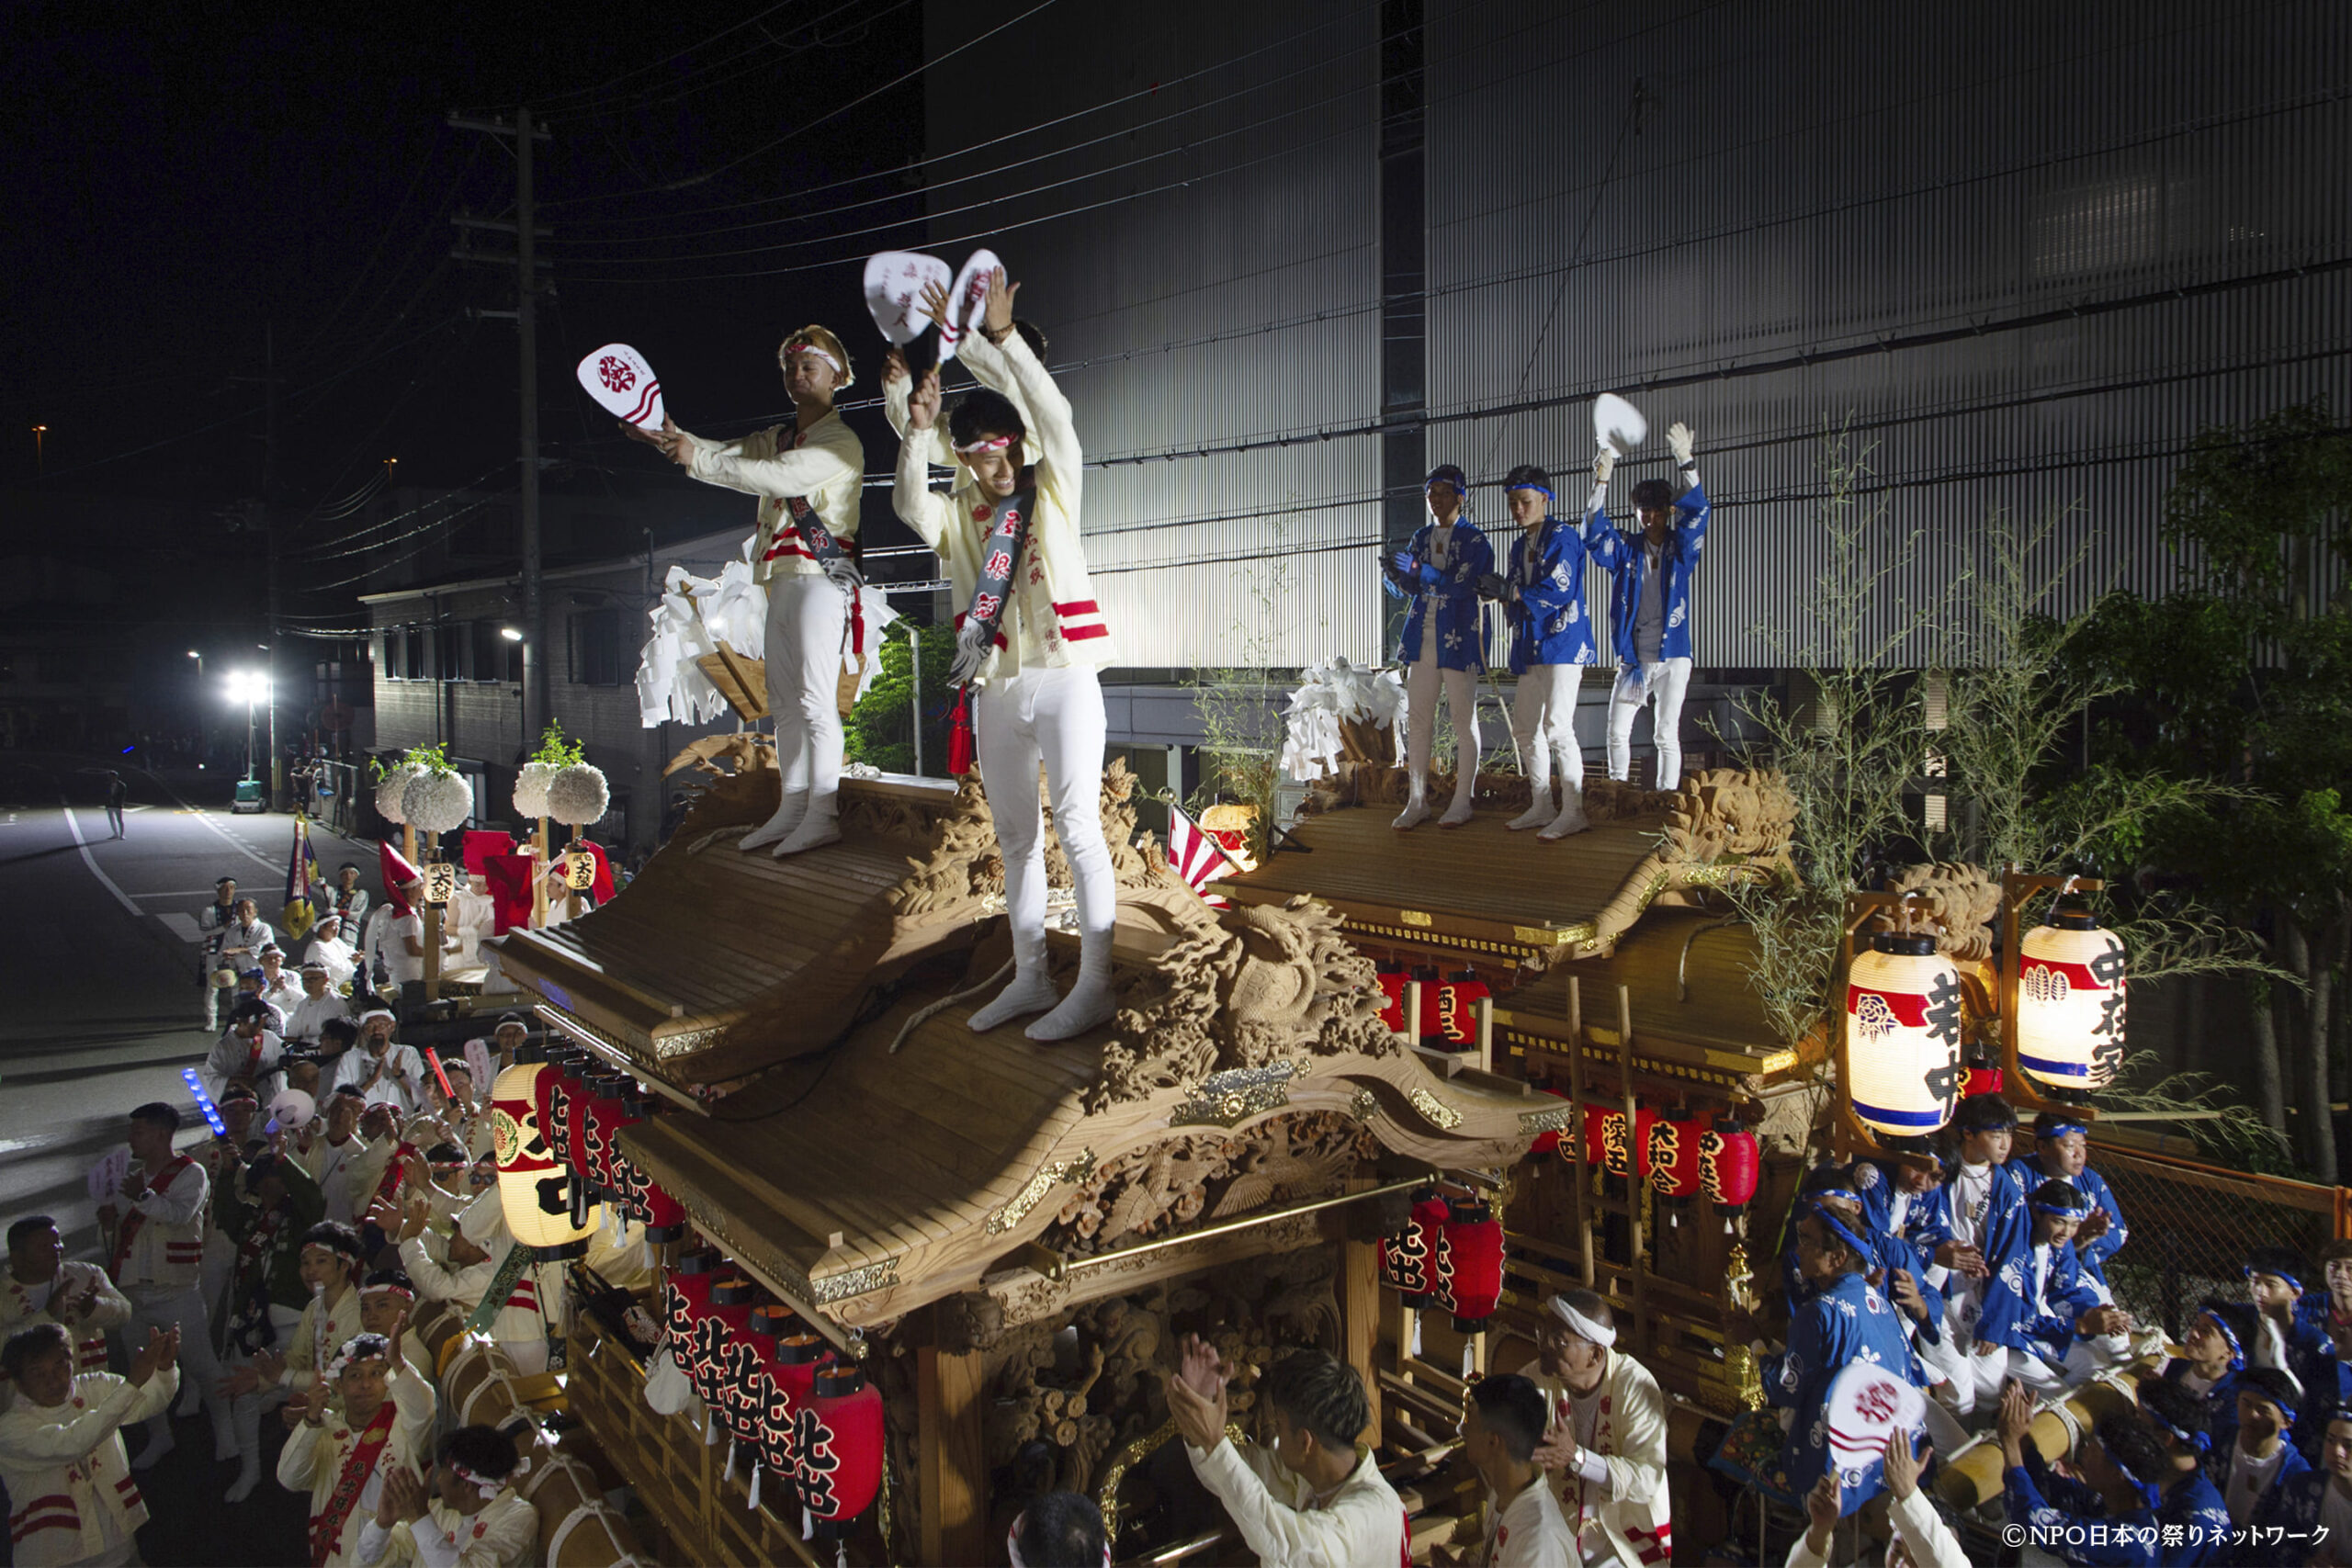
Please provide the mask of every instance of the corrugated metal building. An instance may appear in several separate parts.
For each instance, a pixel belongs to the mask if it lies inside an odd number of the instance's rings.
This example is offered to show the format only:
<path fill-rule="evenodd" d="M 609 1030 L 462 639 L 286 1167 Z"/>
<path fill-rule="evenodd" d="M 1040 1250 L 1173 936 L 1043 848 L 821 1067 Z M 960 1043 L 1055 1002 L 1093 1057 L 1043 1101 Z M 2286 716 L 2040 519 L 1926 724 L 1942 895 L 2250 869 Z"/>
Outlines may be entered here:
<path fill-rule="evenodd" d="M 1696 425 L 1716 516 L 1697 611 L 1700 664 L 1724 672 L 1782 668 L 1807 651 L 1806 589 L 1819 568 L 1822 432 L 1842 426 L 1869 460 L 1860 496 L 1888 552 L 1918 536 L 1883 623 L 1951 592 L 1983 541 L 1987 514 L 2067 513 L 2045 546 L 2052 562 L 2090 551 L 2051 608 L 2078 608 L 2109 584 L 2160 594 L 2188 570 L 2158 539 L 2162 491 L 2195 431 L 2322 395 L 2352 403 L 2352 233 L 2340 175 L 2352 143 L 2341 5 L 2104 3 L 1912 8 L 1839 4 L 1533 5 L 1525 0 L 1403 0 L 1109 8 L 927 4 L 933 246 L 953 264 L 983 242 L 1007 257 L 1077 411 L 1089 452 L 1088 547 L 1127 663 L 1146 668 L 1292 664 L 1381 653 L 1374 547 L 1419 512 L 1413 477 L 1446 459 L 1491 483 L 1514 461 L 1544 462 L 1580 498 L 1594 393 L 1629 391 L 1660 431 L 1674 417 Z M 1621 469 L 1619 490 L 1668 466 L 1657 438 Z M 1506 527 L 1499 495 L 1486 491 L 1473 520 Z"/>

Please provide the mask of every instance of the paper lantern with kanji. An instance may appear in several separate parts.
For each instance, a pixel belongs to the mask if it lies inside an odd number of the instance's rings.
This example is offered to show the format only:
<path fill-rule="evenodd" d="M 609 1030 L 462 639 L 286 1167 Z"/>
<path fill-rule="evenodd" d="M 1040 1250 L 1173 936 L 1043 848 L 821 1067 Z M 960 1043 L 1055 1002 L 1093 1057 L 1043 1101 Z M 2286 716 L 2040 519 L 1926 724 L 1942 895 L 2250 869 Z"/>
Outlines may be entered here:
<path fill-rule="evenodd" d="M 627 1093 L 634 1082 L 626 1073 L 594 1075 L 589 1081 L 586 1103 L 577 1114 L 582 1130 L 582 1147 L 584 1163 L 581 1170 L 590 1190 L 603 1199 L 616 1186 L 611 1162 L 620 1127 L 625 1124 Z"/>
<path fill-rule="evenodd" d="M 2058 909 L 2047 924 L 2030 930 L 2020 942 L 2015 1027 L 2018 1066 L 2046 1089 L 2079 1094 L 2106 1087 L 2120 1066 L 2124 1051 L 2126 956 L 2122 941 L 2081 909 Z"/>
<path fill-rule="evenodd" d="M 1843 1068 L 1853 1111 L 1866 1127 L 1890 1137 L 1917 1138 L 1934 1133 L 1950 1122 L 1961 1083 L 1962 1008 L 1960 975 L 1952 962 L 1938 953 L 1932 936 L 1889 932 L 1878 934 L 1871 949 L 1855 955 L 1846 999 L 1846 1043 Z"/>
<path fill-rule="evenodd" d="M 1382 1023 L 1393 1032 L 1404 1032 L 1403 1005 L 1408 976 L 1402 964 L 1382 964 L 1376 966 L 1376 977 L 1385 999 L 1380 1016 Z"/>
<path fill-rule="evenodd" d="M 721 1259 L 715 1251 L 698 1250 L 685 1252 L 667 1272 L 664 1290 L 664 1326 L 668 1347 L 692 1380 L 695 1348 L 700 1337 L 696 1326 L 709 1312 L 711 1292 L 719 1277 Z"/>
<path fill-rule="evenodd" d="M 770 1347 L 758 1333 L 762 1324 L 754 1291 L 748 1281 L 725 1281 L 713 1289 L 713 1314 L 727 1325 L 727 1332 L 718 1347 L 718 1362 L 711 1379 L 718 1396 L 709 1406 L 719 1427 L 734 1443 L 756 1455 L 766 1402 L 765 1380 Z M 747 1299 L 741 1323 L 735 1322 L 729 1310 L 735 1303 L 732 1298 L 738 1291 Z"/>
<path fill-rule="evenodd" d="M 616 1147 L 609 1157 L 617 1192 L 616 1202 L 625 1213 L 641 1226 L 642 1240 L 656 1247 L 678 1240 L 685 1232 L 686 1217 L 683 1203 L 654 1182 L 623 1148 Z M 627 1124 L 633 1125 L 651 1120 L 655 1111 L 652 1101 L 639 1089 L 627 1096 Z"/>
<path fill-rule="evenodd" d="M 1598 1161 L 1610 1175 L 1623 1178 L 1647 1177 L 1649 1167 L 1649 1141 L 1651 1130 L 1658 1119 L 1657 1111 L 1637 1105 L 1630 1132 L 1625 1115 L 1622 1111 L 1605 1111 L 1598 1124 Z"/>
<path fill-rule="evenodd" d="M 798 1416 L 810 1403 L 812 1383 L 820 1363 L 830 1352 L 820 1337 L 796 1324 L 790 1330 L 777 1333 L 771 1347 L 760 1451 L 762 1468 L 780 1489 L 763 1495 L 781 1503 L 797 1505 L 799 1447 Z"/>
<path fill-rule="evenodd" d="M 537 1249 L 543 1262 L 583 1257 L 595 1219 L 576 1224 L 568 1192 L 569 1179 L 541 1134 L 535 1103 L 537 1077 L 548 1070 L 540 1048 L 527 1042 L 516 1049 L 514 1065 L 501 1072 L 492 1085 L 492 1132 L 502 1213 L 515 1243 Z"/>
<path fill-rule="evenodd" d="M 1453 1327 L 1460 1333 L 1483 1333 L 1497 1305 L 1502 1287 L 1504 1248 L 1502 1225 L 1487 1204 L 1473 1198 L 1452 1199 L 1440 1227 L 1436 1270 L 1439 1303 L 1453 1314 Z"/>
<path fill-rule="evenodd" d="M 1700 1186 L 1713 1204 L 1727 1211 L 1739 1211 L 1754 1198 L 1760 1176 L 1760 1152 L 1755 1135 L 1736 1120 L 1718 1120 L 1700 1138 Z"/>
<path fill-rule="evenodd" d="M 799 1411 L 796 1424 L 800 1498 L 812 1521 L 812 1532 L 818 1539 L 837 1540 L 848 1538 L 878 1493 L 884 1460 L 884 1412 L 879 1392 L 853 1367 L 834 1359 L 818 1363 L 808 1404 Z"/>
<path fill-rule="evenodd" d="M 721 1273 L 710 1286 L 707 1308 L 694 1321 L 692 1356 L 686 1368 L 695 1390 L 718 1419 L 727 1394 L 729 1346 L 748 1324 L 756 1301 L 756 1289 L 746 1276 L 730 1270 Z"/>
<path fill-rule="evenodd" d="M 1442 983 L 1439 971 L 1433 966 L 1416 966 L 1410 971 L 1408 978 L 1419 985 L 1419 1018 L 1416 1033 L 1419 1043 L 1432 1048 L 1442 1048 L 1444 1042 L 1442 1017 Z"/>
<path fill-rule="evenodd" d="M 1451 1049 L 1476 1045 L 1477 1039 L 1478 1003 L 1489 995 L 1489 987 L 1478 979 L 1474 970 L 1460 970 L 1439 986 L 1439 1031 L 1443 1044 Z"/>
<path fill-rule="evenodd" d="M 1671 1201 L 1686 1200 L 1700 1191 L 1700 1161 L 1702 1125 L 1696 1117 L 1685 1115 L 1663 1115 L 1652 1123 L 1647 1139 L 1647 1175 L 1650 1185 L 1658 1195 Z"/>
<path fill-rule="evenodd" d="M 1399 1292 L 1403 1306 L 1419 1309 L 1430 1305 L 1437 1288 L 1435 1263 L 1440 1233 L 1447 1213 L 1447 1203 L 1430 1188 L 1415 1192 L 1412 1206 L 1403 1230 L 1382 1241 L 1381 1257 L 1384 1279 Z"/>

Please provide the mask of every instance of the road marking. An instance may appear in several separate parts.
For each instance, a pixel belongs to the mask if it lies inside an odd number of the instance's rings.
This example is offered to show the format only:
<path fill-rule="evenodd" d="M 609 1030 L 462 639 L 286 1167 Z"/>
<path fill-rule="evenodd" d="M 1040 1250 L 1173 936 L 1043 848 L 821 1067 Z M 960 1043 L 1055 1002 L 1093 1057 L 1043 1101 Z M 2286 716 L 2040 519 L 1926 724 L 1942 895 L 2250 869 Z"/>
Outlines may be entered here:
<path fill-rule="evenodd" d="M 187 942 L 195 942 L 204 941 L 205 935 L 194 918 L 183 912 L 174 911 L 161 914 L 156 917 L 171 931 Z"/>
<path fill-rule="evenodd" d="M 71 807 L 61 803 L 63 814 L 83 861 L 96 879 L 135 919 L 144 918 L 145 912 L 99 867 L 85 840 Z"/>
<path fill-rule="evenodd" d="M 218 888 L 204 889 L 142 892 L 133 892 L 130 897 L 140 899 L 147 899 L 169 897 L 202 897 L 209 900 L 214 897 Z"/>

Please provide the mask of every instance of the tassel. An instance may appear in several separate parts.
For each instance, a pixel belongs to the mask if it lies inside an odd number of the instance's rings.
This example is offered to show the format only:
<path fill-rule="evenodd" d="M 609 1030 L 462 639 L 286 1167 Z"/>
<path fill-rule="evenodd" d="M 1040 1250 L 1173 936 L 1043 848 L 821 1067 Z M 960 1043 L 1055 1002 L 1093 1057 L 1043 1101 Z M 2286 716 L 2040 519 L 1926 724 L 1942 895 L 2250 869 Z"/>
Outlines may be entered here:
<path fill-rule="evenodd" d="M 813 1518 L 805 1504 L 802 1510 L 801 1531 L 801 1538 L 804 1542 L 813 1537 Z"/>
<path fill-rule="evenodd" d="M 960 777 L 972 772 L 977 763 L 977 746 L 971 709 L 970 690 L 968 684 L 958 689 L 957 702 L 954 712 L 949 744 L 948 770 L 951 776 Z"/>
<path fill-rule="evenodd" d="M 727 1459 L 722 1473 L 722 1481 L 731 1481 L 733 1464 L 736 1459 L 737 1442 L 731 1436 L 729 1440 Z"/>
<path fill-rule="evenodd" d="M 752 1469 L 749 1491 L 748 1509 L 755 1511 L 760 1507 L 763 1466 L 763 1462 L 755 1461 Z"/>

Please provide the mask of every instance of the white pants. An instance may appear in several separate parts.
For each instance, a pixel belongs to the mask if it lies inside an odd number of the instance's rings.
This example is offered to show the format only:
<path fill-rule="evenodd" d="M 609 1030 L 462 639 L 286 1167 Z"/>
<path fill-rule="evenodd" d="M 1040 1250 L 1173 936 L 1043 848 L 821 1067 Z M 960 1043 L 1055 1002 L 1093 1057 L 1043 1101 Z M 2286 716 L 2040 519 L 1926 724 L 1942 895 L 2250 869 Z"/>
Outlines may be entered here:
<path fill-rule="evenodd" d="M 230 1428 L 230 1404 L 218 1389 L 224 1374 L 213 1348 L 208 1313 L 197 1284 L 175 1287 L 130 1285 L 123 1292 L 132 1306 L 130 1319 L 119 1331 L 130 1357 L 134 1357 L 145 1345 L 152 1329 L 178 1328 L 181 1334 L 178 1359 L 183 1377 L 193 1381 L 218 1432 Z M 154 1418 L 167 1425 L 158 1430 L 168 1430 L 169 1411 Z"/>
<path fill-rule="evenodd" d="M 290 1387 L 283 1383 L 237 1396 L 232 1404 L 232 1423 L 241 1460 L 249 1456 L 256 1465 L 261 1450 L 261 1418 L 264 1413 L 283 1404 L 290 1394 Z M 300 1310 L 272 1302 L 268 1309 L 276 1337 L 273 1348 L 280 1355 L 290 1342 L 300 1323 Z M 254 1359 L 232 1347 L 226 1358 L 226 1365 L 231 1369 L 250 1365 Z"/>
<path fill-rule="evenodd" d="M 1457 738 L 1456 802 L 1472 797 L 1481 750 L 1477 714 L 1476 670 L 1441 670 L 1435 647 L 1435 605 L 1425 606 L 1419 656 L 1408 666 L 1406 676 L 1408 697 L 1408 760 L 1409 799 L 1417 802 L 1425 797 L 1428 773 L 1434 745 L 1437 698 L 1442 684 Z"/>
<path fill-rule="evenodd" d="M 820 574 L 782 576 L 770 580 L 765 641 L 766 696 L 775 728 L 783 801 L 806 791 L 809 816 L 833 817 L 843 756 L 843 734 L 838 706 L 838 679 L 842 672 L 848 601 L 845 592 L 827 577 Z"/>
<path fill-rule="evenodd" d="M 1045 959 L 1046 881 L 1036 779 L 1041 760 L 1046 772 L 1057 837 L 1071 866 L 1083 944 L 1108 962 L 1108 941 L 1116 915 L 1115 882 L 1099 817 L 1106 720 L 1099 680 L 1091 667 L 1032 668 L 989 682 L 980 692 L 975 717 L 977 755 L 1005 867 L 1007 909 L 1017 967 L 1029 973 Z"/>
<path fill-rule="evenodd" d="M 1574 724 L 1583 666 L 1575 664 L 1536 664 L 1519 678 L 1511 715 L 1512 728 L 1536 802 L 1546 800 L 1556 761 L 1565 803 L 1581 794 L 1585 767 Z"/>
<path fill-rule="evenodd" d="M 1679 656 L 1657 662 L 1621 666 L 1611 694 L 1608 716 L 1608 766 L 1611 778 L 1623 783 L 1630 778 L 1631 734 L 1635 715 L 1645 705 L 1653 705 L 1653 740 L 1657 755 L 1655 788 L 1671 791 L 1679 786 L 1682 756 L 1679 734 L 1680 715 L 1692 668 L 1692 659 Z"/>

